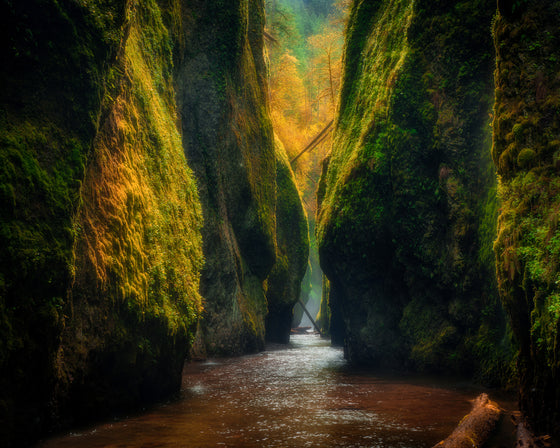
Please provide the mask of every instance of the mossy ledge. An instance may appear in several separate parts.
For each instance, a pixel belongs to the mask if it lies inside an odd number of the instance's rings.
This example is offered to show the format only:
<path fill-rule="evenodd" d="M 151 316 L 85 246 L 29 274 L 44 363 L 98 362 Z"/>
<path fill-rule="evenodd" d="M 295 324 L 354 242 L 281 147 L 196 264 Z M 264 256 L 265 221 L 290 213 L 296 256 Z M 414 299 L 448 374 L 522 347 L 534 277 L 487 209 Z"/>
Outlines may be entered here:
<path fill-rule="evenodd" d="M 165 397 L 179 389 L 183 362 L 191 344 L 201 306 L 198 275 L 202 265 L 201 234 L 201 211 L 194 178 L 185 160 L 174 99 L 172 42 L 179 39 L 168 31 L 177 24 L 167 23 L 180 2 L 143 0 L 132 3 L 115 1 L 50 2 L 38 1 L 2 2 L 0 15 L 3 29 L 0 116 L 0 244 L 3 253 L 0 262 L 0 445 L 21 447 L 53 427 L 122 411 Z"/>
<path fill-rule="evenodd" d="M 324 191 L 318 221 L 318 236 L 321 264 L 329 280 L 329 297 L 332 316 L 343 316 L 332 335 L 344 341 L 351 362 L 440 372 L 470 373 L 489 384 L 502 384 L 515 380 L 512 364 L 513 354 L 497 292 L 492 250 L 498 205 L 495 196 L 495 178 L 490 154 L 491 132 L 493 50 L 489 30 L 496 5 L 491 1 L 467 1 L 388 0 L 376 2 L 354 1 L 351 8 L 345 46 L 343 82 L 332 153 L 321 184 Z"/>
<path fill-rule="evenodd" d="M 502 205 L 498 223 L 498 236 L 494 248 L 496 255 L 498 283 L 503 305 L 507 312 L 519 346 L 520 408 L 527 415 L 535 432 L 560 434 L 560 298 L 560 229 L 557 224 L 560 208 L 560 48 L 560 4 L 555 1 L 500 1 L 498 13 L 493 28 L 496 54 L 493 158 L 499 175 L 498 190 Z"/>

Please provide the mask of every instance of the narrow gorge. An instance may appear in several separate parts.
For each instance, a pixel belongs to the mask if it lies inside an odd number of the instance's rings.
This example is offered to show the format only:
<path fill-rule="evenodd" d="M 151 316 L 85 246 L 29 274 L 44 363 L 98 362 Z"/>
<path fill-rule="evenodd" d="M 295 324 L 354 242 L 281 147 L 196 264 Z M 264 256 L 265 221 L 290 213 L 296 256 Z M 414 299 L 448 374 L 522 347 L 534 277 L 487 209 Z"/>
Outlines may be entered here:
<path fill-rule="evenodd" d="M 344 349 L 345 365 L 319 343 L 317 351 L 328 358 L 329 368 L 297 346 L 328 381 L 301 365 L 284 361 L 292 376 L 299 369 L 324 387 L 352 366 L 367 374 L 434 375 L 442 380 L 459 377 L 493 391 L 515 391 L 524 423 L 538 436 L 560 437 L 560 230 L 557 225 L 560 206 L 560 2 L 556 0 L 269 0 L 1 0 L 0 129 L 0 446 L 30 446 L 53 433 L 133 413 L 170 399 L 192 400 L 185 368 L 199 362 L 290 348 L 291 327 L 299 325 L 305 302 L 324 334 Z M 284 404 L 275 383 L 284 370 L 280 350 L 265 377 L 272 397 Z M 353 408 L 347 396 L 340 395 L 341 413 Z M 293 446 L 276 431 L 282 442 L 268 441 L 268 446 Z M 185 446 L 201 446 L 193 439 L 180 441 Z M 257 361 L 247 367 L 255 380 Z"/>

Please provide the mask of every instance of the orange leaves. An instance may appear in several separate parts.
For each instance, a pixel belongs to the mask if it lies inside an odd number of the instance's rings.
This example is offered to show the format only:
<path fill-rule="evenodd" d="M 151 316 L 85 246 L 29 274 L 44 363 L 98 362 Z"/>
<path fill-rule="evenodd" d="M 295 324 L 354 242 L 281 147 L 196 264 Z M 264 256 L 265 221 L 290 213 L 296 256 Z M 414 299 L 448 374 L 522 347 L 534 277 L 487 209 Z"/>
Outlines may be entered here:
<path fill-rule="evenodd" d="M 299 62 L 296 57 L 291 54 L 290 51 L 286 51 L 280 58 L 278 64 L 271 73 L 270 82 L 270 90 L 271 106 L 274 113 L 279 114 L 286 118 L 292 118 L 293 123 L 297 123 L 304 112 L 302 108 L 306 100 L 306 90 L 298 69 Z"/>
<path fill-rule="evenodd" d="M 325 126 L 333 119 L 340 86 L 343 34 L 342 30 L 346 13 L 345 0 L 337 0 L 332 16 L 316 17 L 313 28 L 319 31 L 312 35 L 303 36 L 297 43 L 294 38 L 300 33 L 305 34 L 305 27 L 299 26 L 299 33 L 296 29 L 300 24 L 300 17 L 292 16 L 284 16 L 285 24 L 294 27 L 291 38 L 282 33 L 282 29 L 275 29 L 274 8 L 270 12 L 273 16 L 269 22 L 272 26 L 271 32 L 276 36 L 285 36 L 269 47 L 270 59 L 270 78 L 269 82 L 271 113 L 275 132 L 284 146 L 290 160 L 300 153 Z M 310 219 L 315 215 L 315 193 L 321 170 L 321 162 L 330 149 L 331 137 L 330 135 L 318 145 L 301 156 L 293 166 L 297 183 Z"/>

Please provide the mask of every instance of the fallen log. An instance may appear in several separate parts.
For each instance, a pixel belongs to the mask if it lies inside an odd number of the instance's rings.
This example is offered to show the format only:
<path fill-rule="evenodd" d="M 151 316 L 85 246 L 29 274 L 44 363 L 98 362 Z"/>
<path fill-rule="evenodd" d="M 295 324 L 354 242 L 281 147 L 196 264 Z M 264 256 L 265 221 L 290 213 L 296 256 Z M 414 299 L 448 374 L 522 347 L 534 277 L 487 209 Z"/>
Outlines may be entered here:
<path fill-rule="evenodd" d="M 517 428 L 516 433 L 516 437 L 517 439 L 515 447 L 518 448 L 542 448 L 551 446 L 551 439 L 548 435 L 537 437 L 533 434 L 528 425 L 520 414 L 516 413 L 517 414 L 512 415 L 512 419 Z"/>
<path fill-rule="evenodd" d="M 291 329 L 291 333 L 294 334 L 308 334 L 308 330 L 312 329 L 310 328 L 312 327 L 306 326 L 304 327 L 295 327 Z"/>
<path fill-rule="evenodd" d="M 321 143 L 326 137 L 331 130 L 330 129 L 335 120 L 333 119 L 320 131 L 304 149 L 291 160 L 290 159 L 290 163 L 293 167 L 293 165 L 299 158 L 301 156 L 306 152 L 313 149 Z"/>
<path fill-rule="evenodd" d="M 494 430 L 501 416 L 502 412 L 498 405 L 490 400 L 487 394 L 482 394 L 474 400 L 473 407 L 470 413 L 463 418 L 457 427 L 449 437 L 435 445 L 434 448 L 475 448 L 483 446 Z"/>
<path fill-rule="evenodd" d="M 305 305 L 301 299 L 298 299 L 298 302 L 307 316 L 308 317 L 315 328 L 316 331 L 322 336 L 323 336 L 322 332 L 320 328 L 311 315 L 307 309 Z"/>

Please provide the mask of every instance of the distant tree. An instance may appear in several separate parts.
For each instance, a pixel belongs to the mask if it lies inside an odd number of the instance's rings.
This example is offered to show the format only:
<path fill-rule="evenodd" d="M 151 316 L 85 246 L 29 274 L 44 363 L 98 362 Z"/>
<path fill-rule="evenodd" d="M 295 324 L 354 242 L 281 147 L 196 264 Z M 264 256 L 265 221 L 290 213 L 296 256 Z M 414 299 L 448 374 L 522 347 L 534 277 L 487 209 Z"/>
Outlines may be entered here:
<path fill-rule="evenodd" d="M 334 114 L 336 99 L 340 85 L 341 69 L 341 51 L 340 34 L 335 31 L 326 30 L 324 33 L 311 36 L 308 41 L 313 53 L 312 64 L 317 75 L 317 81 L 319 88 L 317 96 L 317 100 L 324 98 L 328 98 L 330 103 L 332 113 Z"/>
<path fill-rule="evenodd" d="M 271 106 L 273 111 L 281 115 L 285 118 L 291 118 L 297 123 L 300 117 L 302 104 L 305 100 L 306 93 L 304 85 L 298 69 L 298 60 L 288 49 L 279 59 L 275 67 L 275 70 L 271 72 L 270 81 L 270 86 Z"/>
<path fill-rule="evenodd" d="M 304 0 L 304 4 L 309 11 L 311 11 L 319 16 L 327 17 L 333 13 L 334 5 L 335 2 L 331 0 Z"/>
<path fill-rule="evenodd" d="M 343 31 L 348 0 L 266 0 L 267 31 L 276 41 L 267 45 L 270 63 L 270 101 L 274 128 L 291 159 L 302 150 L 325 126 L 333 118 L 340 83 Z M 294 167 L 297 183 L 305 203 L 309 217 L 315 214 L 315 191 L 320 172 L 321 161 L 330 147 L 330 135 L 325 140 L 298 159 Z"/>

